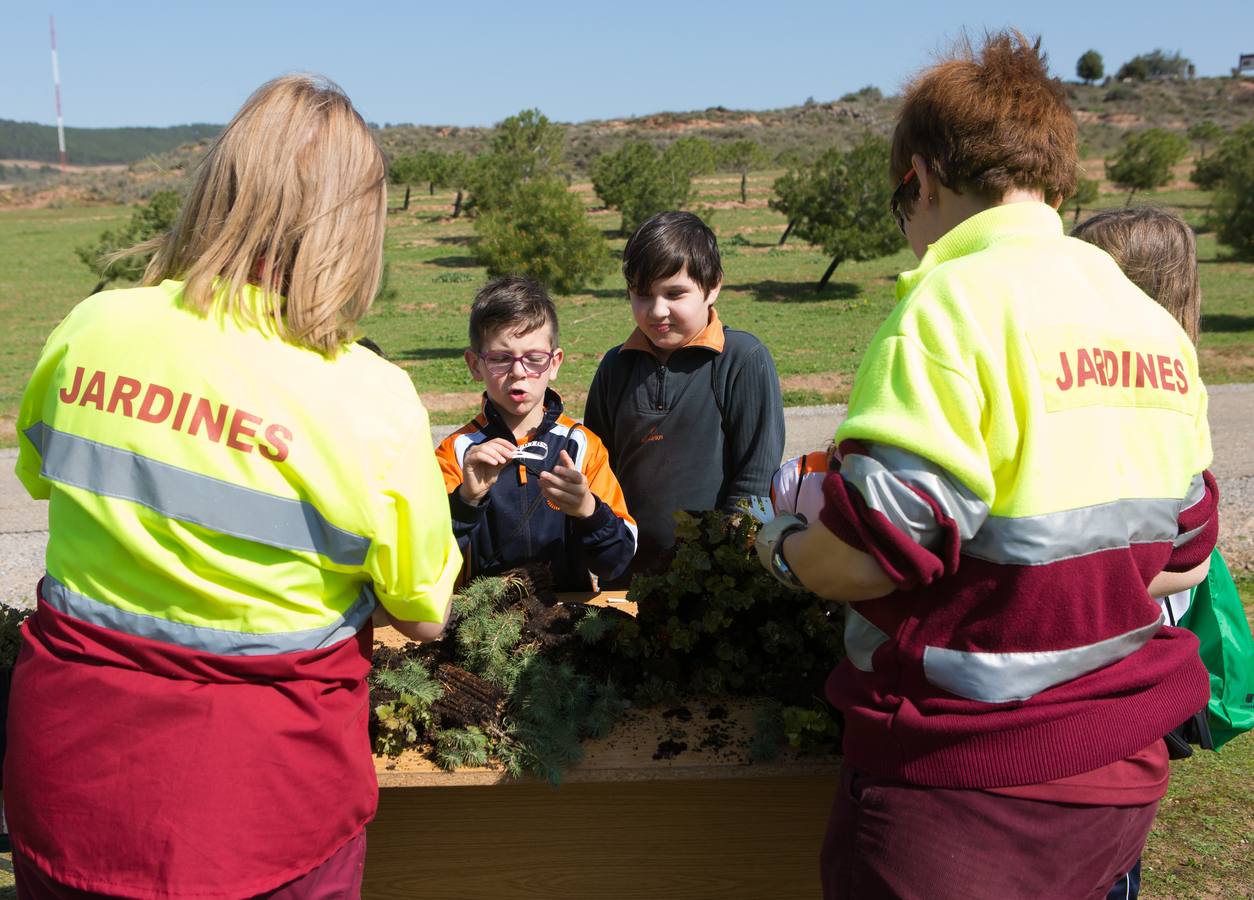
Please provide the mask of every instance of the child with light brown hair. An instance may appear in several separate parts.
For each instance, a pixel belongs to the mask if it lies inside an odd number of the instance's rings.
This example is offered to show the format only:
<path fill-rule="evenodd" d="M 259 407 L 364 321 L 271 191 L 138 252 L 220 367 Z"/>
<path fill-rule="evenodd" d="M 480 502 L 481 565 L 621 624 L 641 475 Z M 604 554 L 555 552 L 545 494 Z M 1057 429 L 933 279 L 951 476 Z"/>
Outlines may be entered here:
<path fill-rule="evenodd" d="M 1111 210 L 1097 214 L 1074 229 L 1072 236 L 1097 246 L 1109 254 L 1132 282 L 1173 316 L 1196 346 L 1200 323 L 1201 293 L 1194 232 L 1182 219 L 1154 206 Z M 1162 573 L 1149 585 L 1169 624 L 1177 625 L 1187 613 L 1193 596 L 1191 588 L 1213 568 L 1217 578 L 1227 572 L 1217 548 L 1203 565 L 1188 573 Z M 1204 749 L 1216 749 L 1207 725 L 1206 708 L 1167 737 L 1173 759 L 1191 756 L 1188 743 L 1197 743 Z M 1134 900 L 1140 894 L 1140 860 L 1110 888 L 1108 899 Z"/>
<path fill-rule="evenodd" d="M 1195 345 L 1198 339 L 1201 297 L 1195 238 L 1192 229 L 1180 218 L 1155 207 L 1120 208 L 1102 212 L 1088 219 L 1072 231 L 1072 236 L 1098 246 L 1109 254 L 1132 282 L 1174 316 Z"/>

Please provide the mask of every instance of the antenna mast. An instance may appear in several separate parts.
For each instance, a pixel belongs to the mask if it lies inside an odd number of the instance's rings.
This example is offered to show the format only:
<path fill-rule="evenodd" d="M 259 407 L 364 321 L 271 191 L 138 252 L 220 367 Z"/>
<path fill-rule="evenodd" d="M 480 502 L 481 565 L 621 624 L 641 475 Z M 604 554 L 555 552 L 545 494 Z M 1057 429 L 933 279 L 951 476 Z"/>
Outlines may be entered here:
<path fill-rule="evenodd" d="M 61 170 L 64 174 L 66 168 L 66 153 L 60 91 L 59 69 L 54 16 L 50 15 L 51 55 L 54 84 L 60 165 Z"/>

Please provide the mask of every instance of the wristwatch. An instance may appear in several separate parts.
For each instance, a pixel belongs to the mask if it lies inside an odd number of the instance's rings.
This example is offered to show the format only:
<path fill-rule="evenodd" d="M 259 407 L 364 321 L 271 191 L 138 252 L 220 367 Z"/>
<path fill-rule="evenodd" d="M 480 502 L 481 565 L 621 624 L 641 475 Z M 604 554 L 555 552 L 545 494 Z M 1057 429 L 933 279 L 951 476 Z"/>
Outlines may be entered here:
<path fill-rule="evenodd" d="M 783 553 L 784 543 L 788 536 L 807 527 L 804 522 L 798 522 L 784 529 L 775 540 L 771 553 L 769 570 L 776 579 L 788 588 L 801 591 L 808 590 L 788 564 Z"/>

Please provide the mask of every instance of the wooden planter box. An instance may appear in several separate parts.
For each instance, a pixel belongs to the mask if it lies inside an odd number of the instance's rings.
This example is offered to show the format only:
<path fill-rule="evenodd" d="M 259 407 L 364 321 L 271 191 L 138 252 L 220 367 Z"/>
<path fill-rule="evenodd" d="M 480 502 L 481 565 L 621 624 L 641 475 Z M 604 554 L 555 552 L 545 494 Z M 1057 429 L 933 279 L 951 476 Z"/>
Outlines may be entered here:
<path fill-rule="evenodd" d="M 630 712 L 608 737 L 585 744 L 585 760 L 568 772 L 560 788 L 535 779 L 510 780 L 494 769 L 466 769 L 445 773 L 415 753 L 378 761 L 380 811 L 369 829 L 364 898 L 491 900 L 527 898 L 596 900 L 686 898 L 773 900 L 819 897 L 818 854 L 838 780 L 839 760 L 784 757 L 767 765 L 746 762 L 755 704 L 745 702 L 710 705 L 694 702 L 681 707 Z"/>

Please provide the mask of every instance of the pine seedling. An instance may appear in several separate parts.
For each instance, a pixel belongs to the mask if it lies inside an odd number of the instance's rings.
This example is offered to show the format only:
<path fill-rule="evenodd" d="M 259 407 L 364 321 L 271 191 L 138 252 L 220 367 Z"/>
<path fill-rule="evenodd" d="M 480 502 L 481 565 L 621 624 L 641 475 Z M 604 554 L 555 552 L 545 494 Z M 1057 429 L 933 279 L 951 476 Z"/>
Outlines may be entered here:
<path fill-rule="evenodd" d="M 508 689 L 514 679 L 511 675 L 511 657 L 521 640 L 523 621 L 523 614 L 517 610 L 498 612 L 488 609 L 481 609 L 476 613 L 466 616 L 460 623 L 455 636 L 459 661 L 471 671 L 487 679 L 503 689 Z"/>
<path fill-rule="evenodd" d="M 489 760 L 490 740 L 481 728 L 473 726 L 467 726 L 463 728 L 441 730 L 436 734 L 435 749 L 435 761 L 443 768 L 450 771 L 467 766 L 486 766 Z"/>
<path fill-rule="evenodd" d="M 376 685 L 395 694 L 395 699 L 378 705 L 373 709 L 379 728 L 375 748 L 384 755 L 396 756 L 407 747 L 417 744 L 433 725 L 432 705 L 442 697 L 443 689 L 420 659 L 409 657 L 397 667 L 377 670 L 371 676 Z"/>
<path fill-rule="evenodd" d="M 589 607 L 586 613 L 575 625 L 575 633 L 583 643 L 590 645 L 599 643 L 614 631 L 618 621 L 610 616 L 603 615 L 600 610 L 594 607 Z"/>

